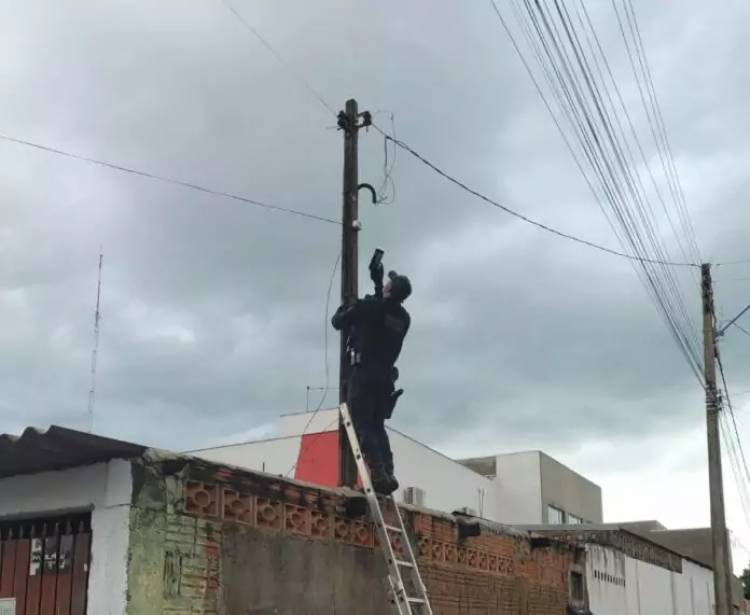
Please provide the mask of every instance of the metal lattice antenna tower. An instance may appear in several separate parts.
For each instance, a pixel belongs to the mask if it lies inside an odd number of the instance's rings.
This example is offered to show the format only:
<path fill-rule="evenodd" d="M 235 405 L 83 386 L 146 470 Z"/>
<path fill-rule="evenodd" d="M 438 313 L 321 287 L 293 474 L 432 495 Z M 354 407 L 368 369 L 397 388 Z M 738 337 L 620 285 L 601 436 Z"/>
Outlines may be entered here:
<path fill-rule="evenodd" d="M 94 335 L 90 369 L 91 383 L 88 399 L 88 410 L 89 432 L 93 432 L 96 382 L 97 359 L 98 353 L 100 324 L 101 316 L 100 310 L 101 288 L 101 281 L 103 258 L 103 252 L 100 250 L 98 265 L 98 277 L 97 286 L 96 307 L 94 321 Z"/>

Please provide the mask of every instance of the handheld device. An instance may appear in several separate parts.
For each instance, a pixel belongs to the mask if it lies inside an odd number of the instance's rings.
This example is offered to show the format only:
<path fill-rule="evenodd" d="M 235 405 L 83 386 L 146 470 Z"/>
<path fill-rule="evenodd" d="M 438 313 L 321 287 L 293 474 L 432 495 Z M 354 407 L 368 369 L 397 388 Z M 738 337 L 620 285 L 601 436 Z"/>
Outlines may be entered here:
<path fill-rule="evenodd" d="M 382 249 L 376 248 L 370 261 L 369 268 L 371 271 L 377 268 L 381 265 L 382 259 L 384 252 Z"/>

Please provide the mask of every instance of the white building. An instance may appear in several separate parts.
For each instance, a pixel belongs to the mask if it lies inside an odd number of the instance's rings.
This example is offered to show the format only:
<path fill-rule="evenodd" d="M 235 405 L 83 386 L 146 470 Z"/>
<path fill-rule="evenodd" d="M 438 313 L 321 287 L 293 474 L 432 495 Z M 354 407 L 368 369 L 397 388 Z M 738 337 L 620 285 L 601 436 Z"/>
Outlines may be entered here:
<path fill-rule="evenodd" d="M 497 485 L 502 502 L 500 508 L 501 522 L 509 524 L 522 524 L 529 523 L 528 519 L 533 519 L 532 523 L 559 524 L 580 524 L 601 523 L 603 519 L 601 488 L 592 482 L 541 451 L 527 451 L 458 461 L 493 480 Z"/>
<path fill-rule="evenodd" d="M 504 524 L 555 523 L 602 523 L 602 495 L 598 486 L 540 451 L 533 451 L 462 460 L 454 460 L 394 429 L 387 427 L 394 455 L 397 476 L 402 486 L 397 497 L 403 501 L 449 512 L 462 511 Z M 338 409 L 329 409 L 316 412 L 282 415 L 279 425 L 279 437 L 190 451 L 189 453 L 209 460 L 291 477 L 330 486 L 336 485 L 338 464 Z"/>
<path fill-rule="evenodd" d="M 628 556 L 614 548 L 596 545 L 587 545 L 586 572 L 590 610 L 595 614 L 600 613 L 611 615 L 641 615 L 647 613 L 677 615 L 712 615 L 714 611 L 713 574 L 711 569 L 686 559 L 682 560 L 680 573 Z"/>
<path fill-rule="evenodd" d="M 586 545 L 585 585 L 581 579 L 580 590 L 586 593 L 590 612 L 596 615 L 714 615 L 713 571 L 710 566 L 690 558 L 651 539 L 648 534 L 633 531 L 627 524 L 603 524 L 586 526 L 523 526 L 524 529 L 537 535 Z M 735 596 L 735 612 L 744 614 L 741 593 Z"/>

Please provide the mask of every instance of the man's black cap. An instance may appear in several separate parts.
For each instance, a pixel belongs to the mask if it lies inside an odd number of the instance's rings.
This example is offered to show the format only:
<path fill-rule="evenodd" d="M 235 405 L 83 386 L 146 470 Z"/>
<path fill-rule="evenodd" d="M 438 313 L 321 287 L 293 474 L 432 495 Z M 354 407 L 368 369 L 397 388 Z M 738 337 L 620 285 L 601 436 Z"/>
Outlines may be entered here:
<path fill-rule="evenodd" d="M 388 276 L 391 281 L 391 296 L 397 301 L 402 302 L 407 298 L 408 298 L 412 291 L 412 287 L 409 278 L 394 271 L 389 271 Z"/>

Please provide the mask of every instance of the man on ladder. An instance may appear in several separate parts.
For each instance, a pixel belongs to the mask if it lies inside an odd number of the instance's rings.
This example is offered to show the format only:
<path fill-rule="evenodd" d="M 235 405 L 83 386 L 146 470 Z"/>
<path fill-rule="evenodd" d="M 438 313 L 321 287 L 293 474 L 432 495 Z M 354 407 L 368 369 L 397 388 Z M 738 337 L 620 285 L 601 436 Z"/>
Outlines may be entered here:
<path fill-rule="evenodd" d="M 370 264 L 370 273 L 376 292 L 349 305 L 341 305 L 332 318 L 333 328 L 347 332 L 347 351 L 352 370 L 349 388 L 348 403 L 363 455 L 370 469 L 372 484 L 376 492 L 387 495 L 399 488 L 394 473 L 393 457 L 384 421 L 390 417 L 396 402 L 403 390 L 396 391 L 394 383 L 398 373 L 395 365 L 410 325 L 410 316 L 401 303 L 412 293 L 409 278 L 392 271 L 388 273 L 389 280 L 383 286 L 384 270 L 382 262 L 383 250 L 376 250 Z"/>

